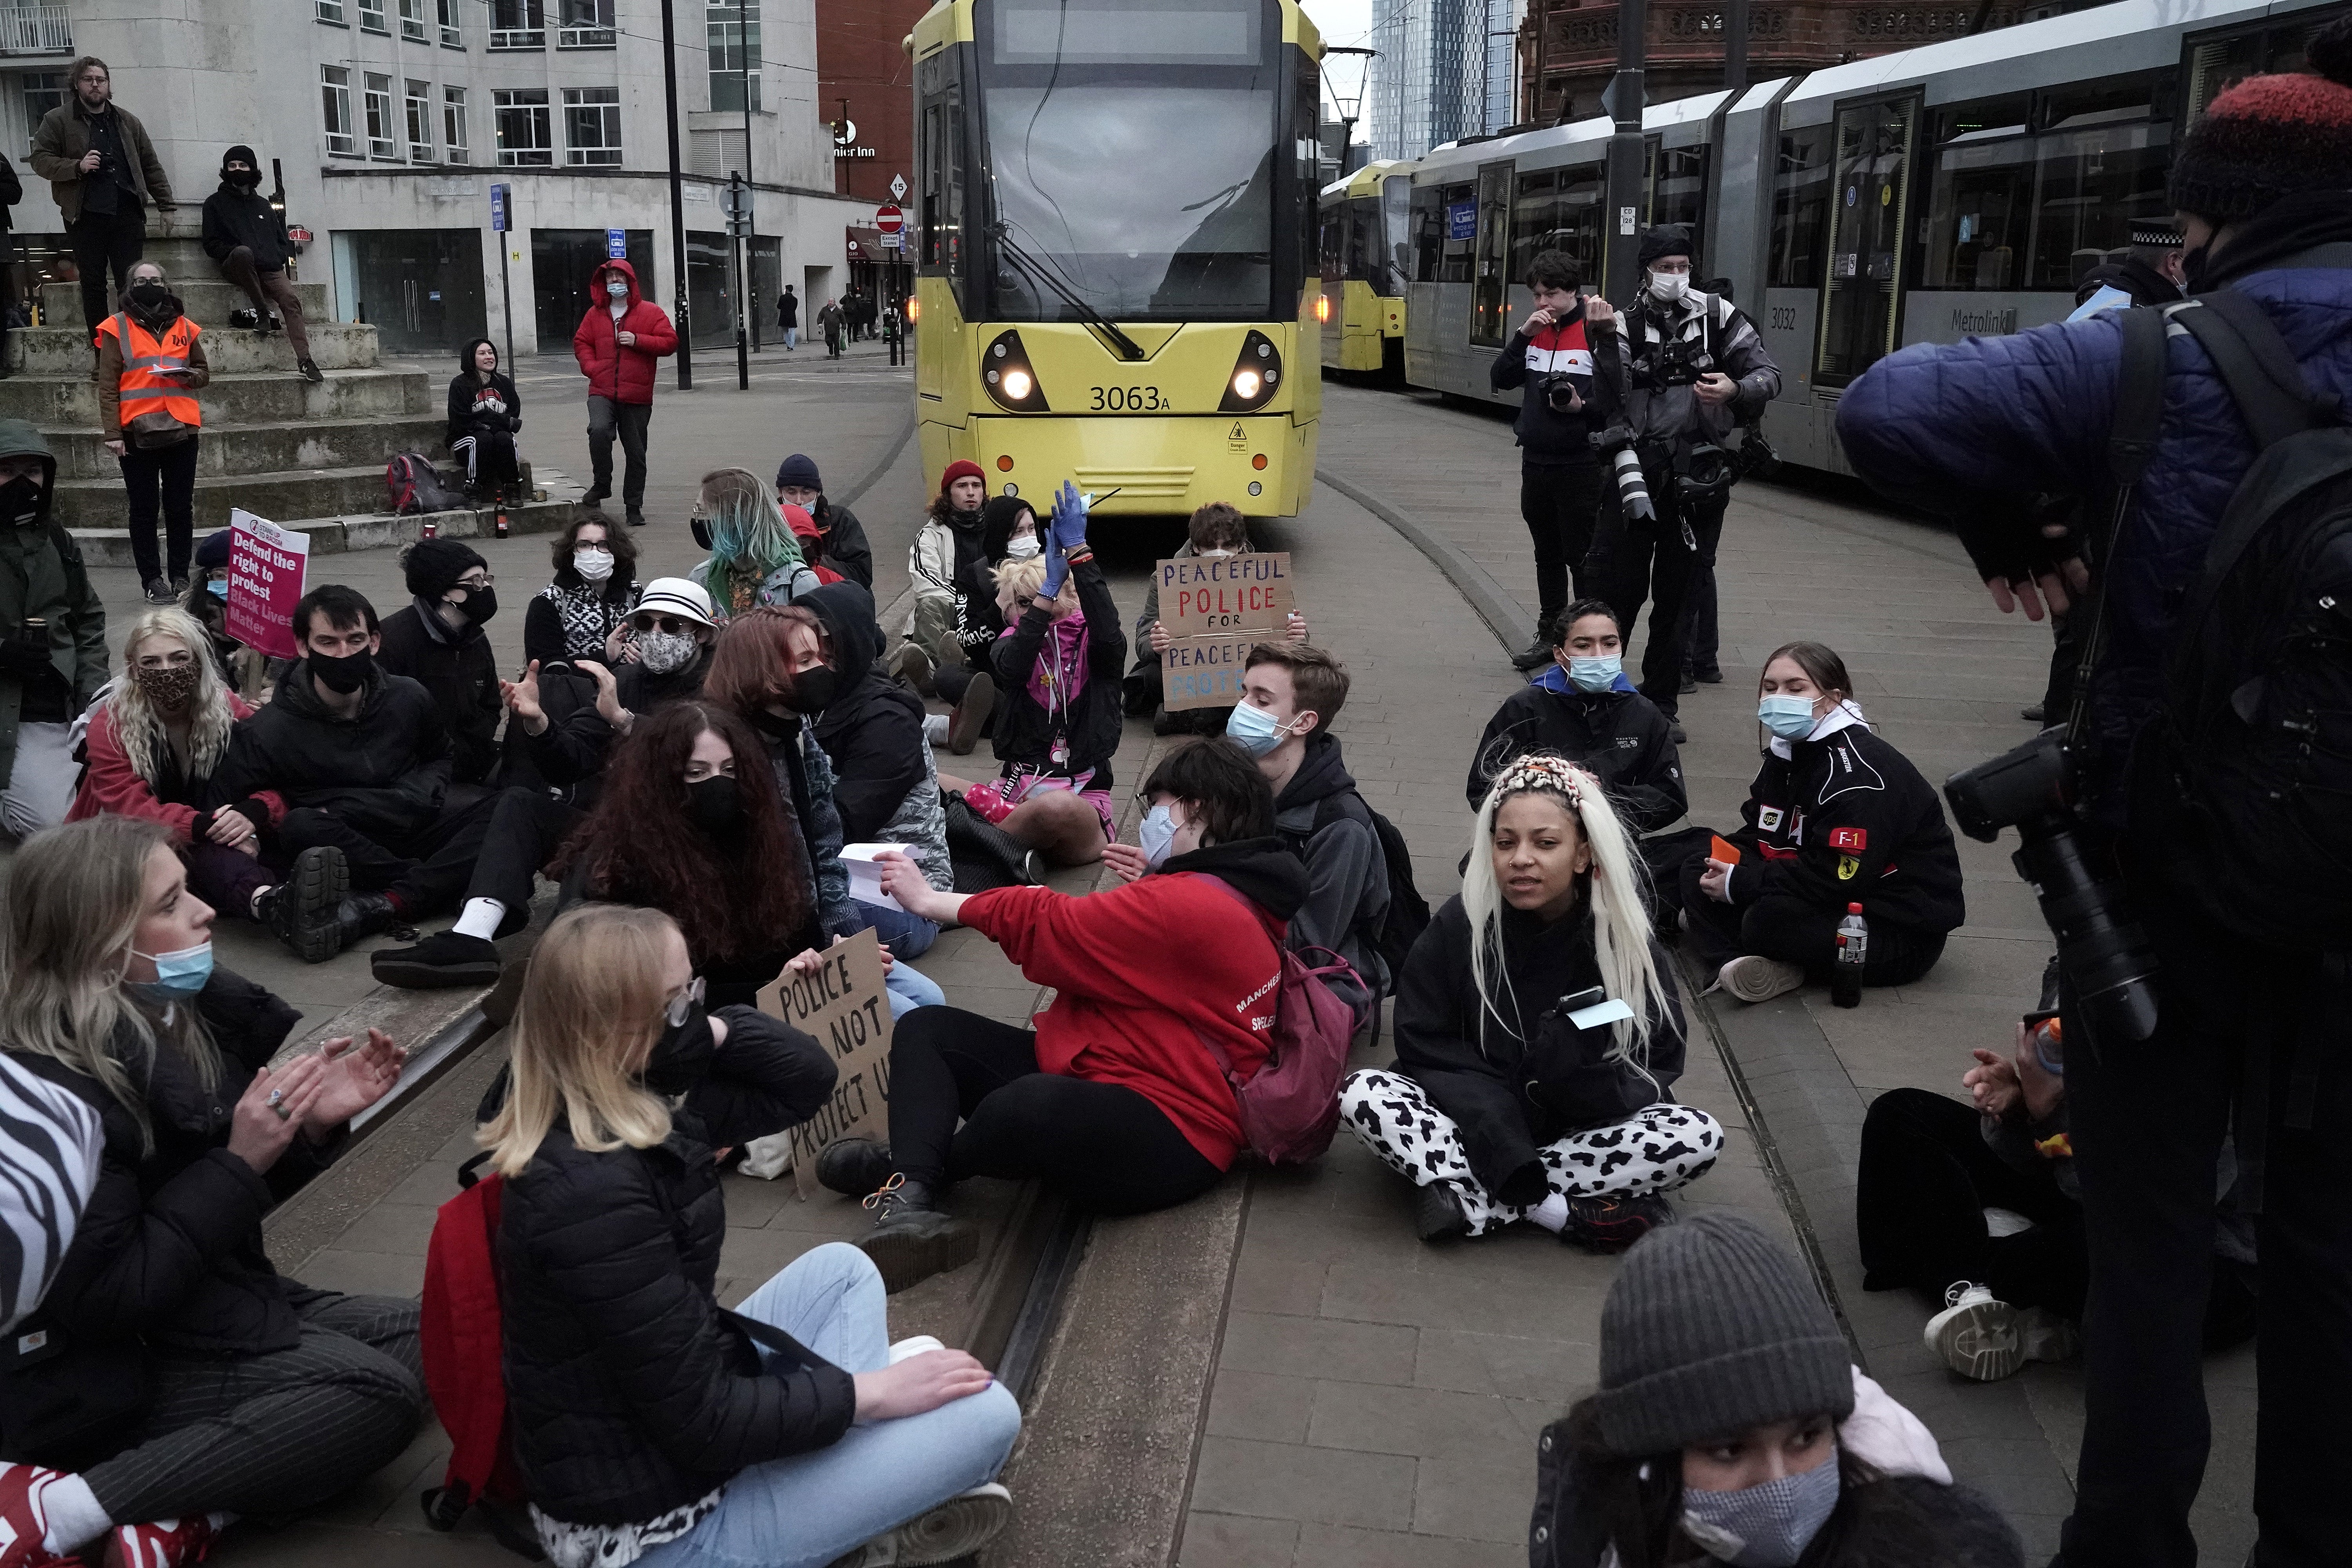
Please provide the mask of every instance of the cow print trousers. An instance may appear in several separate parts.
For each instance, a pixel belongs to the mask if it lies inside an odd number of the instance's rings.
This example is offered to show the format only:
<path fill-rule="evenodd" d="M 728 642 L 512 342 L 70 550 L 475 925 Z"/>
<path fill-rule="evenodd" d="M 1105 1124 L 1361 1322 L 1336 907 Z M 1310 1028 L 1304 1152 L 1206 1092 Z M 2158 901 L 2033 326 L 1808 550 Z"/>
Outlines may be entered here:
<path fill-rule="evenodd" d="M 1723 1146 L 1724 1131 L 1716 1119 L 1691 1106 L 1660 1101 L 1621 1122 L 1583 1130 L 1538 1149 L 1550 1192 L 1567 1196 L 1635 1195 L 1674 1191 L 1708 1172 Z M 1480 1185 L 1465 1159 L 1455 1123 L 1434 1106 L 1418 1082 L 1393 1071 L 1368 1068 L 1349 1074 L 1339 1088 L 1342 1120 L 1375 1156 L 1419 1186 L 1444 1180 L 1456 1188 L 1475 1234 L 1482 1234 L 1523 1217 L 1528 1210 L 1498 1203 Z"/>

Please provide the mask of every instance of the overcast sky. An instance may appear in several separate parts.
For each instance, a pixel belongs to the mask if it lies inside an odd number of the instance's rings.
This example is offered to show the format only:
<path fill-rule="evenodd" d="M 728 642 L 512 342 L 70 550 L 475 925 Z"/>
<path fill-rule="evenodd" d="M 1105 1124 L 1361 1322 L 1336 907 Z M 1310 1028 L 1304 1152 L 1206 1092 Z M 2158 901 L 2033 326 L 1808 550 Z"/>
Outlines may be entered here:
<path fill-rule="evenodd" d="M 1302 7 L 1321 31 L 1327 44 L 1369 45 L 1367 35 L 1374 21 L 1376 2 L 1384 8 L 1396 4 L 1412 4 L 1415 0 L 1302 0 Z M 1325 68 L 1327 103 L 1334 89 L 1352 95 L 1360 90 L 1360 77 L 1368 61 L 1362 57 L 1339 56 L 1329 59 Z"/>

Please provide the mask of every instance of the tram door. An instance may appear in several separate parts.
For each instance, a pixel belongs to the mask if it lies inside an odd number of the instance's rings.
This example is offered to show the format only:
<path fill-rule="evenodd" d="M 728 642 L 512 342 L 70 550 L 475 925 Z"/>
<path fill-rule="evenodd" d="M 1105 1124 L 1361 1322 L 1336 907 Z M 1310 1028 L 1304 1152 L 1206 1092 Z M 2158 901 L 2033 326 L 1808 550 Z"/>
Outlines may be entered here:
<path fill-rule="evenodd" d="M 1505 163 L 1483 166 L 1478 173 L 1476 224 L 1470 340 L 1473 345 L 1500 348 L 1507 337 L 1507 307 L 1508 286 L 1510 189 L 1512 164 Z"/>
<path fill-rule="evenodd" d="M 1895 346 L 1903 275 L 1913 146 L 1919 106 L 1916 98 L 1845 106 L 1837 116 L 1828 266 L 1822 282 L 1815 370 L 1815 384 L 1842 388 Z"/>

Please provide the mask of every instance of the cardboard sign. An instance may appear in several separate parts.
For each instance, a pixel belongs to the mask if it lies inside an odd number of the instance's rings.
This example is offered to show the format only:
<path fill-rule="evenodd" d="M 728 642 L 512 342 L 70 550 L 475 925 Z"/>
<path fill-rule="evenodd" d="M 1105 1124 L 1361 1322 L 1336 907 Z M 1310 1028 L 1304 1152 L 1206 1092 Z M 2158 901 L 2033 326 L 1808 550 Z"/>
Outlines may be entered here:
<path fill-rule="evenodd" d="M 291 630 L 292 612 L 306 592 L 310 535 L 282 529 L 241 509 L 233 509 L 231 520 L 230 563 L 225 626 L 229 636 L 269 657 L 290 658 L 301 653 Z"/>
<path fill-rule="evenodd" d="M 871 928 L 824 950 L 824 963 L 811 975 L 787 973 L 758 994 L 759 1009 L 810 1035 L 825 1047 L 836 1065 L 837 1078 L 831 1100 L 809 1121 L 749 1143 L 743 1168 L 749 1173 L 772 1180 L 790 1166 L 803 1201 L 811 1189 L 816 1157 L 829 1143 L 849 1135 L 887 1138 L 888 1061 L 892 1023 L 878 940 Z"/>
<path fill-rule="evenodd" d="M 1249 632 L 1280 634 L 1295 604 L 1288 552 L 1245 552 L 1221 558 L 1178 557 L 1158 562 L 1156 568 L 1160 620 L 1172 637 L 1232 637 Z"/>
<path fill-rule="evenodd" d="M 1278 632 L 1254 632 L 1240 636 L 1185 637 L 1173 640 L 1162 657 L 1163 703 L 1167 710 L 1175 711 L 1209 707 L 1233 707 L 1243 701 L 1243 683 L 1251 649 L 1259 642 L 1279 637 Z"/>

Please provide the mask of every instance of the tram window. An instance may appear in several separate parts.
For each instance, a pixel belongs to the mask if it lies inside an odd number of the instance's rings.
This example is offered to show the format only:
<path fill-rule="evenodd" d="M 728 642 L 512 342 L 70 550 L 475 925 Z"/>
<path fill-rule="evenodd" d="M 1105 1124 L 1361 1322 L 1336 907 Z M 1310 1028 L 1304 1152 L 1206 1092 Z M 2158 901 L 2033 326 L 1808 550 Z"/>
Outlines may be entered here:
<path fill-rule="evenodd" d="M 1654 164 L 1655 178 L 1649 196 L 1653 225 L 1683 224 L 1697 232 L 1703 222 L 1708 148 L 1702 146 L 1659 150 Z"/>
<path fill-rule="evenodd" d="M 2145 120 L 2150 117 L 2157 84 L 2157 73 L 2144 72 L 2049 89 L 2039 95 L 2035 124 L 2042 129 L 2061 129 L 2119 119 Z"/>
<path fill-rule="evenodd" d="M 2169 215 L 2172 206 L 2165 193 L 2170 127 L 2143 121 L 2050 133 L 2039 139 L 2040 187 L 2031 288 L 2073 290 L 2086 271 L 2127 249 L 2133 220 Z"/>
<path fill-rule="evenodd" d="M 1475 185 L 1466 182 L 1439 186 L 1437 281 L 1465 283 L 1472 281 L 1472 260 L 1476 227 L 1476 205 Z"/>
<path fill-rule="evenodd" d="M 1815 288 L 1820 281 L 1830 186 L 1831 129 L 1823 125 L 1796 131 L 1780 137 L 1774 180 L 1769 282 L 1773 287 Z"/>
<path fill-rule="evenodd" d="M 1347 222 L 1345 203 L 1335 203 L 1321 208 L 1318 249 L 1319 275 L 1325 282 L 1338 282 L 1346 276 L 1343 261 L 1344 237 Z"/>
<path fill-rule="evenodd" d="M 1842 386 L 1893 349 L 1899 300 L 1905 287 L 1903 250 L 1908 223 L 1910 173 L 1918 108 L 1916 100 L 1844 106 L 1838 114 L 1828 268 L 1823 281 L 1815 369 L 1816 384 Z"/>
<path fill-rule="evenodd" d="M 1381 215 L 1378 198 L 1368 196 L 1351 198 L 1344 207 L 1345 278 L 1374 281 L 1376 294 L 1388 291 L 1376 286 L 1386 272 L 1381 263 Z"/>
<path fill-rule="evenodd" d="M 1480 169 L 1477 184 L 1476 247 L 1470 341 L 1475 344 L 1500 347 L 1506 337 L 1506 315 L 1508 283 L 1511 168 L 1507 163 Z"/>
<path fill-rule="evenodd" d="M 1380 244 L 1379 253 L 1385 262 L 1378 291 L 1386 296 L 1402 298 L 1406 292 L 1405 284 L 1413 274 L 1409 222 L 1412 181 L 1408 175 L 1388 175 L 1381 181 Z"/>
<path fill-rule="evenodd" d="M 2189 52 L 2189 85 L 2183 120 L 2191 121 L 2200 117 L 2216 96 L 2236 82 L 2270 68 L 2271 34 L 2252 32 L 2231 37 L 2196 44 Z"/>
<path fill-rule="evenodd" d="M 1559 248 L 1577 261 L 1580 273 L 1597 288 L 1601 269 L 1605 188 L 1599 164 L 1586 164 L 1559 171 L 1557 217 L 1544 248 Z"/>
<path fill-rule="evenodd" d="M 2003 290 L 2023 288 L 2023 266 L 2029 245 L 2034 177 L 2034 140 L 2014 125 L 1966 132 L 1948 143 L 1937 153 L 1923 286 L 1929 289 Z"/>
<path fill-rule="evenodd" d="M 1412 278 L 1419 282 L 1433 282 L 1439 280 L 1444 227 L 1444 209 L 1442 187 L 1424 185 L 1412 188 L 1410 200 L 1410 243 L 1413 252 Z"/>
<path fill-rule="evenodd" d="M 1517 175 L 1513 205 L 1510 276 L 1513 280 L 1524 280 L 1535 254 L 1551 247 L 1551 237 L 1558 225 L 1557 175 L 1551 170 Z"/>

